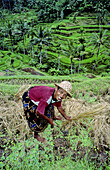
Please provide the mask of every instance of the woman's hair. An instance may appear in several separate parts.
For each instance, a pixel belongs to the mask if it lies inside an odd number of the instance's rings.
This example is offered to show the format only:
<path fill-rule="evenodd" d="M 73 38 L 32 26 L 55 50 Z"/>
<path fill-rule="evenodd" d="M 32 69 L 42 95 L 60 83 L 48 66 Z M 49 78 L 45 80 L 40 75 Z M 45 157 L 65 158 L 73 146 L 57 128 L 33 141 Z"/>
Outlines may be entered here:
<path fill-rule="evenodd" d="M 58 90 L 62 88 L 58 86 L 57 87 Z"/>

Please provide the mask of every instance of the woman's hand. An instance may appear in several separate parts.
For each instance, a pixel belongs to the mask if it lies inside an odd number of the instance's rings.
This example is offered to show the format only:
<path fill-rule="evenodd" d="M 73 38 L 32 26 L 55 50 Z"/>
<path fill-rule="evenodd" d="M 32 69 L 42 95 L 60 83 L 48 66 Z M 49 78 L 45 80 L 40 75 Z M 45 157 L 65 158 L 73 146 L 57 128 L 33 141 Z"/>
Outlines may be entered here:
<path fill-rule="evenodd" d="M 65 119 L 71 121 L 71 117 L 66 115 L 61 105 L 59 108 L 58 106 L 58 110 L 62 115 Z"/>
<path fill-rule="evenodd" d="M 56 116 L 55 115 L 54 120 L 62 120 L 64 118 L 60 116 Z"/>
<path fill-rule="evenodd" d="M 72 120 L 70 116 L 65 116 L 66 121 L 67 120 L 71 120 L 70 121 Z"/>
<path fill-rule="evenodd" d="M 42 118 L 48 121 L 49 124 L 54 125 L 53 119 L 51 119 L 46 116 L 41 114 L 36 110 L 36 115 L 38 115 Z"/>

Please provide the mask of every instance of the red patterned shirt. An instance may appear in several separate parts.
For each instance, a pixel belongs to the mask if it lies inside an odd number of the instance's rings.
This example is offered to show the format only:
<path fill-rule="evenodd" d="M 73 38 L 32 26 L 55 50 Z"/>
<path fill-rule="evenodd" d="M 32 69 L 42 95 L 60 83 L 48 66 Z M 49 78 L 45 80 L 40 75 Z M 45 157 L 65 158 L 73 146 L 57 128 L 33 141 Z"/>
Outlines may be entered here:
<path fill-rule="evenodd" d="M 61 100 L 57 101 L 59 100 L 54 100 L 52 96 L 55 89 L 55 88 L 50 87 L 46 86 L 34 86 L 34 87 L 30 89 L 29 94 L 29 96 L 32 102 L 37 105 L 37 109 L 39 113 L 44 114 L 45 112 L 45 108 L 50 104 L 51 104 L 57 107 L 57 108 L 61 106 Z"/>

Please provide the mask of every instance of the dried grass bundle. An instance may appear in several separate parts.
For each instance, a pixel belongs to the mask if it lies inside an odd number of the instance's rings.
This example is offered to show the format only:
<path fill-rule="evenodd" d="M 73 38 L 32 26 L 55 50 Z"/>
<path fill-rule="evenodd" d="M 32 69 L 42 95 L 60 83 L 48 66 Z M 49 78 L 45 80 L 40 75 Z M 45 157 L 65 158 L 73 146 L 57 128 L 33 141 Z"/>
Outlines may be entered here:
<path fill-rule="evenodd" d="M 15 97 L 15 102 L 18 103 L 19 107 L 23 108 L 22 107 L 22 96 L 24 92 L 28 90 L 31 86 L 30 84 L 26 85 L 22 85 L 19 89 L 17 93 L 16 93 L 14 97 Z"/>
<path fill-rule="evenodd" d="M 100 116 L 100 115 L 97 116 L 93 119 L 91 125 L 92 123 L 92 127 L 94 134 L 94 142 L 97 146 L 102 145 L 107 147 L 107 145 L 110 145 L 110 110 L 109 113 L 105 112 L 105 114 Z"/>
<path fill-rule="evenodd" d="M 10 137 L 11 138 L 13 138 L 16 142 L 17 140 L 17 136 L 15 135 L 19 134 L 19 140 L 23 139 L 24 137 L 30 133 L 30 129 L 29 128 L 26 120 L 23 114 L 23 108 L 18 104 L 14 101 L 7 101 L 3 102 L 3 100 L 0 104 L 0 131 L 4 133 L 5 131 L 6 133 L 5 129 L 6 129 Z"/>
<path fill-rule="evenodd" d="M 100 103 L 96 104 L 89 104 L 83 101 L 77 100 L 73 98 L 72 99 L 64 100 L 62 104 L 65 112 L 66 114 L 71 116 L 72 120 L 72 121 L 63 120 L 62 123 L 62 128 L 65 129 L 71 129 L 75 123 L 78 125 L 79 125 L 78 121 L 80 120 L 80 123 L 82 120 L 82 123 L 84 119 L 90 117 L 93 119 L 90 125 L 87 121 L 87 126 L 92 126 L 92 127 L 94 134 L 94 141 L 96 145 L 100 145 L 99 144 L 103 145 L 107 144 L 108 146 L 110 143 L 110 105 L 109 103 L 104 101 Z"/>
<path fill-rule="evenodd" d="M 84 101 L 74 99 L 73 97 L 72 99 L 64 100 L 62 103 L 64 110 L 67 115 L 71 116 L 71 117 L 73 121 L 78 120 L 83 118 L 92 117 L 96 115 L 100 115 L 104 113 L 104 112 L 109 110 L 108 105 L 108 103 L 106 102 L 101 103 L 97 104 L 93 105 L 95 104 L 89 104 Z"/>

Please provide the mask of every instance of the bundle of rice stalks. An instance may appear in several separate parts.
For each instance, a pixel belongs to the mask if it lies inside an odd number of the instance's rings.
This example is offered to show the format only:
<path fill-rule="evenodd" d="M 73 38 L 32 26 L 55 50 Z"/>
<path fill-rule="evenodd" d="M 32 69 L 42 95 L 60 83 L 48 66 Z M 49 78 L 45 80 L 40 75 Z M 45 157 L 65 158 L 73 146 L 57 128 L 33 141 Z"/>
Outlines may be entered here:
<path fill-rule="evenodd" d="M 28 90 L 31 86 L 32 85 L 28 84 L 26 85 L 22 85 L 19 89 L 17 93 L 16 93 L 14 97 L 15 97 L 15 102 L 18 103 L 19 107 L 22 108 L 22 96 L 24 93 L 24 92 Z"/>
<path fill-rule="evenodd" d="M 98 146 L 100 145 L 108 147 L 106 146 L 110 145 L 110 111 L 109 113 L 105 113 L 105 114 L 100 116 L 100 115 L 97 116 L 93 119 L 91 125 L 92 123 L 92 128 L 94 133 L 94 137 L 93 140 L 94 138 L 94 143 Z"/>
<path fill-rule="evenodd" d="M 23 139 L 25 136 L 26 135 L 30 133 L 30 131 L 28 127 L 27 122 L 23 114 L 23 109 L 14 101 L 7 101 L 3 102 L 2 100 L 0 107 L 0 130 L 1 132 L 6 134 L 8 133 L 9 138 L 11 138 L 15 140 L 13 141 L 17 141 L 17 134 L 19 134 L 19 140 Z"/>
<path fill-rule="evenodd" d="M 93 130 L 94 136 L 94 141 L 96 145 L 100 145 L 99 144 L 103 145 L 107 144 L 108 146 L 110 143 L 110 109 L 110 105 L 108 102 L 104 102 L 104 101 L 100 103 L 96 104 L 89 104 L 83 101 L 78 100 L 71 98 L 73 99 L 64 100 L 62 104 L 65 112 L 68 116 L 71 116 L 72 121 L 63 120 L 62 123 L 62 128 L 65 129 L 69 130 L 70 129 L 76 124 L 77 125 L 79 125 L 78 121 L 80 120 L 80 123 L 86 120 L 87 124 L 87 126 L 91 126 Z M 93 119 L 91 123 L 88 124 L 88 122 L 86 118 L 91 118 Z"/>

